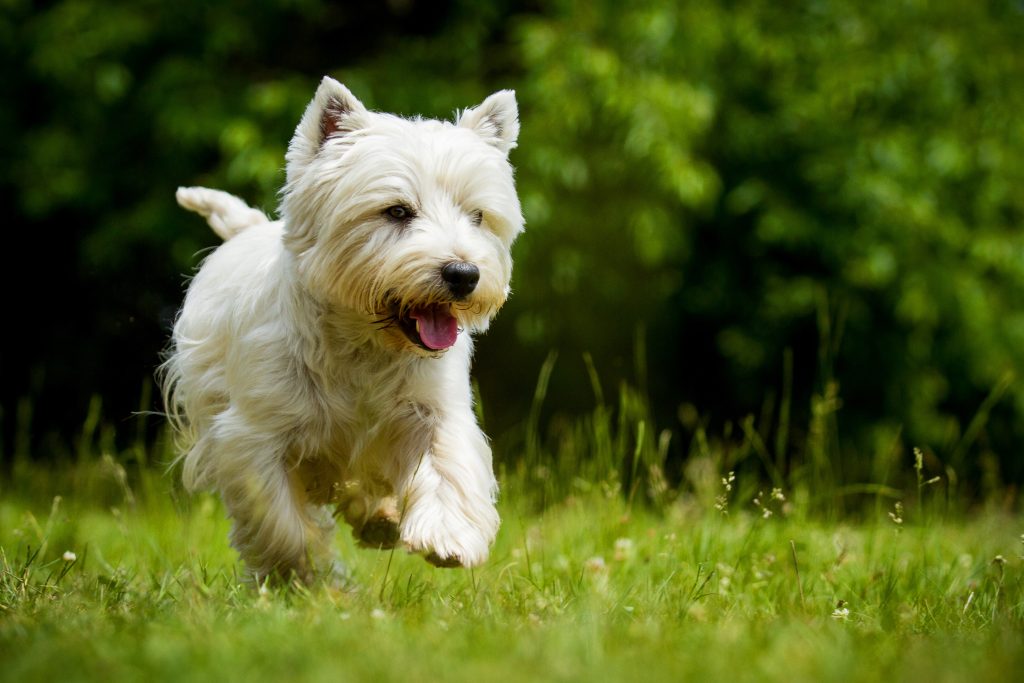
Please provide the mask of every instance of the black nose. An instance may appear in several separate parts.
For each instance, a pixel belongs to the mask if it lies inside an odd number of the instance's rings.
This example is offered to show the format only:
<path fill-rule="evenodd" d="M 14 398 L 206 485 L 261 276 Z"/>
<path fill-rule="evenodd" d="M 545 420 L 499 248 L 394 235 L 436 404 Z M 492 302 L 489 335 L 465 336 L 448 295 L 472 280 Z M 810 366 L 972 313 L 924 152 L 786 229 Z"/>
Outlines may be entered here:
<path fill-rule="evenodd" d="M 471 263 L 459 261 L 449 263 L 443 267 L 441 274 L 452 295 L 458 299 L 463 299 L 473 292 L 479 280 L 480 274 L 479 268 Z"/>

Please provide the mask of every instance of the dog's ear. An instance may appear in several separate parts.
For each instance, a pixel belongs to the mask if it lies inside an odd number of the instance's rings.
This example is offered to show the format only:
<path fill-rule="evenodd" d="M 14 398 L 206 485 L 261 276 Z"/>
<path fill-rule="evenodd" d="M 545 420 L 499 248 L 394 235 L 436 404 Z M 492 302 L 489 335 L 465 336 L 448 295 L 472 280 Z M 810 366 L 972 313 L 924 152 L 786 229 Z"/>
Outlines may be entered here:
<path fill-rule="evenodd" d="M 343 136 L 366 125 L 368 111 L 360 101 L 343 85 L 329 76 L 324 76 L 313 99 L 308 105 L 297 129 L 289 151 L 297 157 L 312 158 L 330 138 Z"/>
<path fill-rule="evenodd" d="M 330 77 L 325 76 L 322 80 L 314 100 L 318 104 L 319 142 L 320 147 L 331 137 L 342 136 L 360 128 L 364 125 L 367 111 L 363 104 L 343 85 Z"/>
<path fill-rule="evenodd" d="M 458 125 L 473 130 L 488 142 L 507 154 L 516 144 L 519 132 L 518 109 L 514 91 L 510 90 L 502 90 L 491 95 L 479 105 L 463 112 L 459 118 Z"/>

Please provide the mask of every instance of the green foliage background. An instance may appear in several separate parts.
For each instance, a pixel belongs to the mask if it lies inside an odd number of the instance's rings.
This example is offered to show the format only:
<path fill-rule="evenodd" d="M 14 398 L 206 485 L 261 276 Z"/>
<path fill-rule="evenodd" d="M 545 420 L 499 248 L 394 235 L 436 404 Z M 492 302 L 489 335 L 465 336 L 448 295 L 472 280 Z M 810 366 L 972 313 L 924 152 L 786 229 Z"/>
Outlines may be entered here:
<path fill-rule="evenodd" d="M 526 413 L 540 362 L 552 348 L 560 352 L 546 403 L 553 412 L 589 407 L 595 401 L 581 354 L 590 353 L 604 380 L 627 380 L 644 388 L 681 459 L 693 434 L 709 424 L 725 434 L 748 415 L 786 467 L 801 460 L 811 439 L 798 428 L 827 407 L 842 437 L 828 453 L 846 481 L 877 475 L 889 455 L 919 444 L 935 470 L 948 466 L 961 480 L 1023 482 L 1024 347 L 1024 8 L 1018 1 L 766 2 L 561 1 L 330 3 L 313 0 L 276 0 L 258 3 L 60 0 L 40 9 L 25 0 L 0 2 L 0 100 L 0 198 L 14 217 L 7 219 L 10 313 L 26 332 L 3 340 L 3 449 L 17 451 L 20 435 L 70 434 L 94 392 L 103 394 L 108 416 L 118 421 L 137 405 L 140 379 L 150 375 L 197 252 L 216 243 L 205 226 L 173 205 L 173 188 L 184 183 L 224 188 L 273 211 L 288 138 L 320 75 L 341 78 L 370 108 L 443 117 L 501 87 L 516 88 L 524 125 L 514 156 L 528 227 L 516 250 L 515 295 L 479 348 L 478 375 L 490 432 L 499 434 Z"/>

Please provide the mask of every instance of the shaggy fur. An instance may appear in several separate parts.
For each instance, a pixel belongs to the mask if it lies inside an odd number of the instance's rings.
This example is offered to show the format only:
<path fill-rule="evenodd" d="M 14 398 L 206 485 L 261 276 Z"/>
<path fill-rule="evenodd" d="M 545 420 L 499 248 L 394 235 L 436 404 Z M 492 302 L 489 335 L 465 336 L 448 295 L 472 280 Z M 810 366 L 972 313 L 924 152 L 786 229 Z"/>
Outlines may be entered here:
<path fill-rule="evenodd" d="M 161 375 L 169 414 L 183 441 L 183 478 L 189 489 L 214 489 L 222 496 L 233 522 L 231 541 L 256 576 L 295 573 L 306 580 L 327 564 L 332 516 L 323 512 L 333 505 L 365 546 L 388 547 L 398 544 L 440 566 L 475 566 L 485 561 L 499 525 L 490 448 L 473 414 L 469 375 L 474 333 L 484 331 L 509 294 L 511 244 L 524 226 L 507 155 L 519 135 L 515 94 L 502 90 L 458 116 L 456 123 L 404 118 L 368 111 L 342 84 L 325 77 L 297 128 L 287 154 L 287 183 L 282 193 L 281 220 L 274 221 L 229 194 L 204 188 L 180 188 L 178 203 L 205 216 L 225 242 L 207 258 L 190 284 Z"/>

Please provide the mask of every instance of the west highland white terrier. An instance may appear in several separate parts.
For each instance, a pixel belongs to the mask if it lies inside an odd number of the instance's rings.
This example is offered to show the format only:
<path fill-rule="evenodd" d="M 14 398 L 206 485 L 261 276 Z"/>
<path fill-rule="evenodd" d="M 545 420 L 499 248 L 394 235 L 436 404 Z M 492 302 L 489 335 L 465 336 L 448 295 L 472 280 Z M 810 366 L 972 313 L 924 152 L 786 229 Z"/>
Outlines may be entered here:
<path fill-rule="evenodd" d="M 369 111 L 339 82 L 325 76 L 289 144 L 279 220 L 273 221 L 232 195 L 205 188 L 179 188 L 178 203 L 204 216 L 225 243 L 208 256 L 191 282 L 174 328 L 170 352 L 161 370 L 168 413 L 183 442 L 183 478 L 187 488 L 217 490 L 233 521 L 230 541 L 257 577 L 297 575 L 307 581 L 329 564 L 333 516 L 342 515 L 365 547 L 404 547 L 440 567 L 475 566 L 485 561 L 499 525 L 491 451 L 474 415 L 469 377 L 474 333 L 484 331 L 509 294 L 512 243 L 524 226 L 508 156 L 520 132 L 514 92 L 500 91 L 457 116 L 456 123 L 406 118 Z"/>

